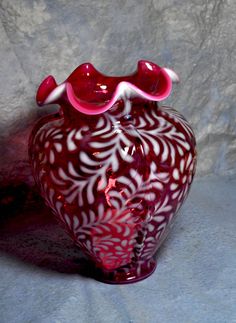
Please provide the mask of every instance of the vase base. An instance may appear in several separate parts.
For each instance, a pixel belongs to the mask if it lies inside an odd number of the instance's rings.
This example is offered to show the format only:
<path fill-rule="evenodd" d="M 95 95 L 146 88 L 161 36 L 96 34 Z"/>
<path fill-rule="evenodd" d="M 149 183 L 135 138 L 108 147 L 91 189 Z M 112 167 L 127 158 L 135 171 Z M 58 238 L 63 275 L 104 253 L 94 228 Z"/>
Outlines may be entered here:
<path fill-rule="evenodd" d="M 147 262 L 140 263 L 136 264 L 131 263 L 131 264 L 121 267 L 112 271 L 110 271 L 98 268 L 96 269 L 96 273 L 95 277 L 96 279 L 105 283 L 112 284 L 127 284 L 137 282 L 142 280 L 148 277 L 155 271 L 156 267 L 156 262 L 153 258 Z"/>

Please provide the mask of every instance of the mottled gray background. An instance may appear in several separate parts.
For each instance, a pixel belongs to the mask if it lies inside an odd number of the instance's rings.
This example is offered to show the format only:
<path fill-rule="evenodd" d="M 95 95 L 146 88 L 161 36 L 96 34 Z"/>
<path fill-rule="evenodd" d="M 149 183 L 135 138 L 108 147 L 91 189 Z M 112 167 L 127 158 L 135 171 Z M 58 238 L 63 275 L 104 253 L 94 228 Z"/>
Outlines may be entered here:
<path fill-rule="evenodd" d="M 0 322 L 5 323 L 33 322 L 38 323 L 100 322 L 135 323 L 236 323 L 236 242 L 235 238 L 236 138 L 236 0 L 230 0 L 50 0 L 0 0 L 0 269 Z M 98 69 L 107 74 L 126 74 L 133 71 L 139 59 L 147 59 L 164 66 L 172 68 L 179 74 L 181 81 L 165 104 L 171 105 L 184 114 L 194 128 L 198 144 L 198 176 L 202 178 L 197 179 L 181 215 L 177 220 L 169 239 L 165 242 L 159 255 L 157 269 L 151 277 L 139 283 L 125 286 L 109 286 L 80 275 L 77 251 L 55 222 L 27 182 L 32 184 L 27 159 L 27 144 L 29 132 L 35 120 L 52 108 L 38 108 L 35 103 L 35 92 L 42 79 L 49 74 L 53 74 L 58 82 L 63 81 L 75 67 L 86 61 L 92 62 Z M 204 176 L 212 173 L 223 176 Z"/>
<path fill-rule="evenodd" d="M 48 74 L 53 74 L 58 82 L 63 81 L 75 67 L 86 61 L 92 62 L 98 69 L 107 74 L 126 74 L 134 70 L 138 59 L 148 59 L 161 65 L 172 68 L 179 74 L 181 81 L 180 85 L 176 85 L 173 94 L 165 103 L 173 106 L 185 115 L 194 128 L 198 143 L 199 160 L 198 165 L 198 175 L 236 173 L 236 28 L 236 0 L 116 0 L 112 1 L 84 0 L 78 1 L 56 0 L 0 0 L 0 77 L 1 83 L 0 108 L 0 137 L 1 141 L 0 160 L 0 174 L 5 178 L 16 174 L 24 178 L 28 176 L 27 159 L 27 137 L 34 120 L 44 113 L 45 109 L 36 107 L 34 96 L 39 83 Z"/>

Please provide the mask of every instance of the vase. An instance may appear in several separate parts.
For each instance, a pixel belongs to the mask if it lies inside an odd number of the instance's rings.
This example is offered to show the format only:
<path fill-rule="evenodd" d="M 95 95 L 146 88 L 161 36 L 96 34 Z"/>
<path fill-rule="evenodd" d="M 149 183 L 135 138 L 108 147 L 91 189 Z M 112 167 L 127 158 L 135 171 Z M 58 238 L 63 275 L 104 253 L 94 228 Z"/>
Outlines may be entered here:
<path fill-rule="evenodd" d="M 169 96 L 173 82 L 178 81 L 178 77 L 172 70 L 160 67 L 150 61 L 139 61 L 135 72 L 127 76 L 104 76 L 89 63 L 82 64 L 62 83 L 58 85 L 52 76 L 48 76 L 39 87 L 36 98 L 38 105 L 57 104 L 61 107 L 58 112 L 41 118 L 34 127 L 29 140 L 29 154 L 35 181 L 43 198 L 59 222 L 76 244 L 88 258 L 96 273 L 96 278 L 106 283 L 129 283 L 141 280 L 152 274 L 156 267 L 156 253 L 172 225 L 177 213 L 187 196 L 194 176 L 196 163 L 196 145 L 193 131 L 184 117 L 175 110 L 166 106 L 162 106 L 158 103 Z"/>

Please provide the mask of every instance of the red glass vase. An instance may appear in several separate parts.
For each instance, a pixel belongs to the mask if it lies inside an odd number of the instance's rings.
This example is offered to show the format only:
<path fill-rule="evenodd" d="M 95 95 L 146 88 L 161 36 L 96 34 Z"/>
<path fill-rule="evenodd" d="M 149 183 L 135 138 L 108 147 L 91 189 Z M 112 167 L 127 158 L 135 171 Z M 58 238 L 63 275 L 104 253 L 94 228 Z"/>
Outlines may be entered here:
<path fill-rule="evenodd" d="M 52 76 L 47 77 L 40 86 L 37 93 L 37 104 L 42 105 L 55 103 L 60 105 L 60 112 L 42 118 L 35 126 L 30 137 L 29 152 L 34 178 L 45 201 L 61 224 L 81 250 L 86 254 L 93 264 L 100 280 L 110 283 L 129 283 L 146 278 L 153 272 L 156 266 L 155 254 L 166 236 L 178 210 L 187 196 L 195 171 L 196 159 L 195 140 L 193 132 L 187 121 L 176 111 L 168 107 L 160 106 L 157 102 L 166 98 L 171 93 L 172 81 L 178 81 L 177 75 L 172 71 L 147 61 L 139 61 L 136 72 L 129 76 L 117 77 L 102 75 L 89 62 L 81 65 L 59 86 Z"/>

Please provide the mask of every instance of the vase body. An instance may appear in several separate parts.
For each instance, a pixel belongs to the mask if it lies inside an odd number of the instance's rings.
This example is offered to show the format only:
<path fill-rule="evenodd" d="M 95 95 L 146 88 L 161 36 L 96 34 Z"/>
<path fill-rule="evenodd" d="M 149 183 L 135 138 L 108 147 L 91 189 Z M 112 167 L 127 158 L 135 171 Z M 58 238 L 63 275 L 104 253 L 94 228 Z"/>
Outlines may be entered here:
<path fill-rule="evenodd" d="M 35 126 L 30 137 L 29 153 L 35 180 L 44 199 L 58 220 L 81 250 L 87 255 L 100 275 L 98 279 L 110 283 L 130 283 L 147 277 L 154 271 L 156 264 L 155 255 L 161 243 L 165 238 L 178 211 L 187 196 L 195 173 L 196 157 L 194 134 L 188 122 L 174 109 L 160 105 L 156 102 L 141 96 L 127 96 L 127 91 L 122 100 L 116 100 L 105 112 L 89 114 L 74 109 L 66 98 L 60 103 L 61 109 L 59 113 L 42 118 Z"/>

